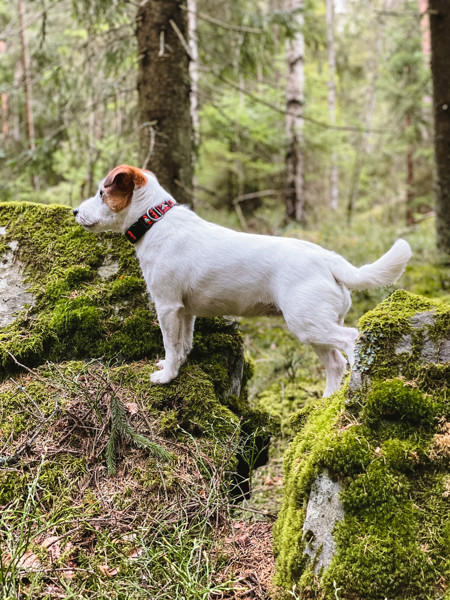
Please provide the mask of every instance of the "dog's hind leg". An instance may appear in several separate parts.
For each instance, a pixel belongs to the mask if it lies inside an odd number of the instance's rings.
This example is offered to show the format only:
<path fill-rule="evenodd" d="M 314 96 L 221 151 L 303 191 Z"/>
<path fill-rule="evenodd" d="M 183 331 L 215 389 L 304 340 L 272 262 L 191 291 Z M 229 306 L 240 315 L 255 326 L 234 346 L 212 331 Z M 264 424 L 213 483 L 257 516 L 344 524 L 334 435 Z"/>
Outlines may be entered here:
<path fill-rule="evenodd" d="M 310 302 L 305 312 L 305 305 L 300 312 L 297 306 L 288 303 L 283 312 L 288 328 L 296 335 L 301 342 L 312 344 L 325 366 L 327 375 L 327 382 L 325 395 L 329 395 L 339 388 L 345 366 L 345 359 L 341 356 L 339 351 L 344 351 L 351 367 L 354 362 L 354 348 L 358 333 L 357 329 L 341 326 L 337 321 L 341 320 L 341 316 L 336 309 L 336 305 L 340 309 L 340 304 L 333 305 L 321 303 L 319 298 L 314 305 Z"/>
<path fill-rule="evenodd" d="M 192 337 L 193 321 L 186 318 L 185 310 L 183 305 L 159 305 L 156 301 L 155 305 L 162 334 L 165 352 L 165 359 L 157 364 L 161 370 L 151 374 L 150 378 L 153 383 L 167 383 L 173 379 L 178 375 L 179 368 L 186 358 L 190 344 L 187 340 L 187 333 L 188 327 L 191 332 Z"/>
<path fill-rule="evenodd" d="M 326 386 L 323 396 L 327 397 L 329 396 L 339 389 L 346 366 L 346 360 L 338 350 L 320 345 L 312 344 L 312 347 L 325 367 L 326 373 Z"/>

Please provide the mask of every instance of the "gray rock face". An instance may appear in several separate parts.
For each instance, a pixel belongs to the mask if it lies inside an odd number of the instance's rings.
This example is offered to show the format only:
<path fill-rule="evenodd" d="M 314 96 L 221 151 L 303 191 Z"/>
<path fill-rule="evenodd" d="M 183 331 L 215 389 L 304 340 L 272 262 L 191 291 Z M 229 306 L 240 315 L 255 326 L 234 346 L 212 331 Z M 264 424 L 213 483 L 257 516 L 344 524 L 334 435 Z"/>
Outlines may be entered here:
<path fill-rule="evenodd" d="M 416 314 L 409 319 L 412 328 L 423 335 L 418 341 L 415 337 L 415 332 L 410 333 L 406 333 L 400 338 L 395 347 L 393 358 L 397 356 L 401 359 L 412 355 L 414 351 L 420 350 L 420 361 L 425 364 L 436 364 L 448 362 L 450 359 L 450 340 L 446 339 L 435 340 L 430 334 L 430 328 L 434 326 L 436 322 L 436 313 L 432 310 Z M 349 385 L 350 395 L 362 389 L 363 385 L 370 385 L 370 378 L 366 369 L 359 369 L 359 344 L 357 343 L 355 351 L 355 365 L 352 370 Z M 398 371 L 401 372 L 401 366 Z"/>
<path fill-rule="evenodd" d="M 408 334 L 402 337 L 397 345 L 395 349 L 395 353 L 398 354 L 411 354 L 413 348 L 412 345 L 412 335 Z"/>
<path fill-rule="evenodd" d="M 13 322 L 18 312 L 24 309 L 26 305 L 34 305 L 34 299 L 23 280 L 22 266 L 15 256 L 17 248 L 17 242 L 13 242 L 9 245 L 10 250 L 0 256 L 0 329 Z M 0 235 L 5 235 L 6 231 L 3 226 L 0 230 Z"/>
<path fill-rule="evenodd" d="M 441 341 L 441 342 L 439 350 L 439 354 L 438 358 L 440 363 L 450 362 L 450 341 L 449 339 L 445 339 Z"/>
<path fill-rule="evenodd" d="M 442 340 L 438 342 L 431 339 L 428 333 L 428 329 L 434 325 L 435 321 L 435 316 L 434 311 L 428 311 L 416 315 L 410 319 L 411 326 L 415 329 L 423 331 L 424 337 L 421 346 L 420 358 L 423 363 L 438 363 L 447 362 L 450 358 L 450 344 L 449 340 Z M 411 354 L 413 350 L 412 336 L 408 334 L 402 337 L 395 350 L 396 354 Z"/>
<path fill-rule="evenodd" d="M 336 552 L 336 546 L 332 532 L 336 523 L 343 519 L 344 513 L 339 496 L 342 487 L 340 483 L 332 481 L 324 472 L 316 480 L 313 485 L 308 502 L 305 520 L 303 526 L 303 536 L 306 541 L 305 554 L 309 556 L 314 566 L 314 571 L 317 575 L 322 568 L 327 568 Z"/>

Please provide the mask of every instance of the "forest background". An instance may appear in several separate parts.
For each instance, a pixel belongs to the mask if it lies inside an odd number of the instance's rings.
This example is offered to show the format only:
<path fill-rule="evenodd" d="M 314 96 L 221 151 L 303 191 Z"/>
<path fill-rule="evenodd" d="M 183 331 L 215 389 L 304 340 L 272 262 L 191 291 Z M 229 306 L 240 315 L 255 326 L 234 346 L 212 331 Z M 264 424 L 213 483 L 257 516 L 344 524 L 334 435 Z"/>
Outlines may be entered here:
<path fill-rule="evenodd" d="M 143 85 L 150 87 L 150 98 L 164 97 L 164 80 L 143 81 L 141 31 L 152 25 L 142 12 L 153 3 L 59 1 L 20 1 L 16 3 L 0 2 L 0 80 L 1 100 L 0 199 L 76 205 L 94 192 L 99 181 L 116 164 L 127 163 L 150 167 L 179 200 L 189 202 L 203 215 L 239 228 L 274 233 L 300 225 L 309 230 L 319 229 L 326 233 L 311 235 L 319 241 L 348 233 L 363 220 L 368 226 L 367 245 L 383 252 L 396 233 L 433 220 L 433 111 L 427 2 L 423 0 L 332 1 L 290 0 L 191 2 L 189 6 L 175 2 L 155 3 L 166 16 L 170 30 L 159 40 L 161 55 L 175 53 L 170 35 L 178 42 L 191 75 L 192 125 L 179 119 L 176 110 L 165 119 L 145 120 Z M 178 152 L 186 142 L 193 149 L 183 156 L 185 167 L 176 173 L 159 173 L 154 164 Z M 188 14 L 186 33 L 169 16 L 176 11 Z M 374 224 L 380 223 L 381 249 L 373 235 Z M 432 248 L 433 225 L 423 225 Z M 185 101 L 180 77 L 178 90 L 181 103 Z"/>

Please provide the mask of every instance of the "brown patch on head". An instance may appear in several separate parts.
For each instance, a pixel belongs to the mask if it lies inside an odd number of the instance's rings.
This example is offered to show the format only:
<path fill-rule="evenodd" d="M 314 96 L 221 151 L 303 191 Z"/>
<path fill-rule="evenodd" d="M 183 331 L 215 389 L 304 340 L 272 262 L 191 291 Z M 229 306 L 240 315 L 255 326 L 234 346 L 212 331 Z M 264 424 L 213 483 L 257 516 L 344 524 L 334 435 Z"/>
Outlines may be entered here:
<path fill-rule="evenodd" d="M 103 200 L 113 212 L 119 212 L 126 208 L 130 203 L 135 189 L 143 186 L 147 183 L 147 179 L 140 169 L 126 165 L 120 165 L 112 170 L 106 178 L 103 184 L 104 191 Z"/>

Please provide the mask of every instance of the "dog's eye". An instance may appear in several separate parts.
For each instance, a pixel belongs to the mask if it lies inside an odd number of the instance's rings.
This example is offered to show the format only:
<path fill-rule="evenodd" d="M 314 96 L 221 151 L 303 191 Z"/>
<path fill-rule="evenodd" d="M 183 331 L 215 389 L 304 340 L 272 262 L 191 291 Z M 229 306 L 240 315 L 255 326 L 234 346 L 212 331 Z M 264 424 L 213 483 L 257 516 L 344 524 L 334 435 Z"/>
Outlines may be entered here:
<path fill-rule="evenodd" d="M 100 192 L 100 196 L 102 199 L 103 195 L 103 191 L 101 188 Z"/>

